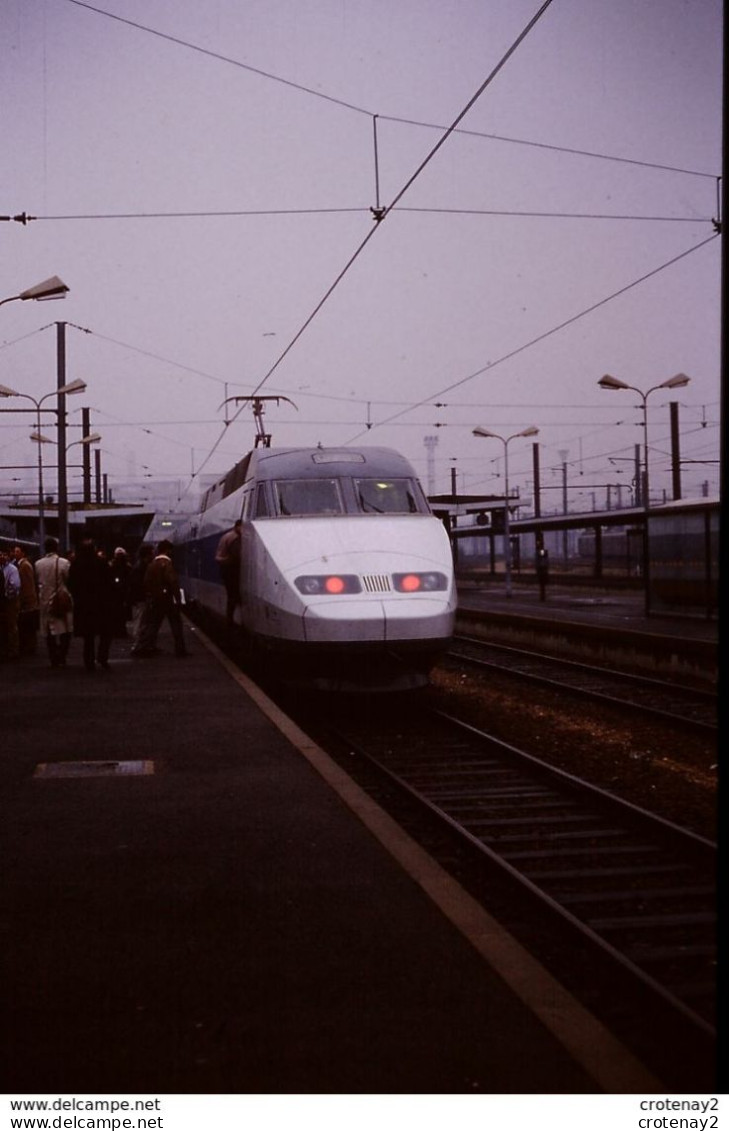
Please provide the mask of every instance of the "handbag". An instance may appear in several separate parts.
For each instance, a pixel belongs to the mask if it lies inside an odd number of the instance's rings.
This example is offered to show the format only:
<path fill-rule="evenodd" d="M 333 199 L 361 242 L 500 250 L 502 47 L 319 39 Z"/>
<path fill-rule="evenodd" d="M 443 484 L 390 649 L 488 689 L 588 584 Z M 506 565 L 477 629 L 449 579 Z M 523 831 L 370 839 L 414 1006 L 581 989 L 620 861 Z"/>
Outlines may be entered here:
<path fill-rule="evenodd" d="M 56 588 L 49 602 L 49 612 L 52 617 L 63 619 L 71 612 L 73 605 L 71 595 L 65 587 L 60 587 L 59 578 L 59 566 L 57 557 L 56 566 Z"/>

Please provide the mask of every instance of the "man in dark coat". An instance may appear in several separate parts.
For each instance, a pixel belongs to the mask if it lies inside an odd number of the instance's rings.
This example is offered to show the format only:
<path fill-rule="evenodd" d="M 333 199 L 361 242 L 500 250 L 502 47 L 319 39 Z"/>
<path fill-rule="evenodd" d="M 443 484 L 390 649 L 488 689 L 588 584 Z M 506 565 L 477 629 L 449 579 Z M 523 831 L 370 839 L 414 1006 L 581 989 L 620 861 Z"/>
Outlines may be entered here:
<path fill-rule="evenodd" d="M 158 544 L 156 556 L 147 568 L 144 576 L 143 587 L 145 595 L 145 604 L 140 623 L 138 636 L 131 653 L 134 658 L 143 658 L 157 654 L 157 634 L 166 617 L 172 632 L 176 657 L 183 657 L 188 655 L 184 640 L 181 613 L 181 594 L 178 576 L 172 561 L 173 546 L 167 539 Z"/>
<path fill-rule="evenodd" d="M 83 659 L 86 670 L 95 671 L 96 662 L 103 669 L 108 669 L 110 645 L 113 633 L 113 617 L 114 603 L 113 580 L 108 564 L 97 555 L 93 540 L 86 539 L 81 544 L 69 570 L 68 585 L 74 600 L 74 635 L 83 639 Z"/>
<path fill-rule="evenodd" d="M 124 638 L 128 635 L 127 630 L 127 623 L 131 618 L 131 604 L 129 596 L 129 586 L 131 567 L 126 550 L 121 547 L 116 547 L 109 568 L 112 578 L 112 630 L 114 638 Z"/>

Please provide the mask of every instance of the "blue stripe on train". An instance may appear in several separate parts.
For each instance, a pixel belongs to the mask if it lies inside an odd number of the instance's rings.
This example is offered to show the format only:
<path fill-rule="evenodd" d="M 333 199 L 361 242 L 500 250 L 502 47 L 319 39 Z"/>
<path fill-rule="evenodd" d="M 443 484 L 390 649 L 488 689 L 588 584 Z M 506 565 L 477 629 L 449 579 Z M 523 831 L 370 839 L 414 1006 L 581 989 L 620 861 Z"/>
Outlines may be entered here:
<path fill-rule="evenodd" d="M 181 579 L 187 578 L 220 584 L 220 572 L 218 564 L 215 560 L 215 555 L 220 538 L 220 534 L 216 533 L 204 538 L 182 544 L 178 544 L 175 549 L 176 568 Z"/>

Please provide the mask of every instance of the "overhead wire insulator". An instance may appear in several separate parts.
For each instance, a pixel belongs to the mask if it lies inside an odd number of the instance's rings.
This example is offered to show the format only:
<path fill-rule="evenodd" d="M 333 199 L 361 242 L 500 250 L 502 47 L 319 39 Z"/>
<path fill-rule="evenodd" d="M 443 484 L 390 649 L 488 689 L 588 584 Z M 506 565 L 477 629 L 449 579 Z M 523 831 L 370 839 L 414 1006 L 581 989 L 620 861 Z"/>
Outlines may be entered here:
<path fill-rule="evenodd" d="M 387 209 L 381 205 L 380 200 L 379 165 L 377 127 L 377 115 L 373 115 L 374 162 L 376 206 L 369 208 L 376 223 L 379 223 L 385 216 Z"/>
<path fill-rule="evenodd" d="M 721 234 L 722 230 L 722 178 L 718 176 L 716 182 L 717 204 L 717 217 L 711 220 L 716 234 Z"/>

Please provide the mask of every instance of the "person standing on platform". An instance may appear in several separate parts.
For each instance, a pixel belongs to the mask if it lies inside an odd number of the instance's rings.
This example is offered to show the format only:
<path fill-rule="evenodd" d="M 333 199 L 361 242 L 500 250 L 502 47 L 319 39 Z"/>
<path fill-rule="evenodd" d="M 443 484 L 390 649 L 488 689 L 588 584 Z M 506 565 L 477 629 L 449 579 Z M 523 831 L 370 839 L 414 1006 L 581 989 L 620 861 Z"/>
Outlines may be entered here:
<path fill-rule="evenodd" d="M 142 543 L 137 552 L 137 560 L 130 570 L 129 577 L 128 595 L 131 607 L 131 634 L 134 646 L 138 642 L 140 624 L 145 602 L 145 597 L 143 585 L 147 568 L 154 557 L 154 547 L 149 543 Z"/>
<path fill-rule="evenodd" d="M 242 524 L 241 520 L 236 520 L 232 529 L 226 532 L 219 541 L 215 556 L 226 593 L 226 623 L 230 625 L 234 624 L 234 617 L 235 609 L 240 602 L 240 572 L 241 550 L 241 532 Z"/>
<path fill-rule="evenodd" d="M 188 655 L 184 640 L 180 610 L 181 600 L 179 580 L 171 558 L 173 547 L 169 541 L 163 540 L 158 544 L 156 556 L 147 568 L 144 579 L 145 606 L 141 617 L 139 637 L 130 654 L 136 658 L 146 658 L 157 653 L 157 636 L 164 619 L 168 620 L 173 636 L 176 656 L 181 657 Z"/>
<path fill-rule="evenodd" d="M 82 638 L 84 667 L 89 671 L 94 671 L 97 663 L 103 669 L 108 670 L 110 645 L 113 632 L 114 603 L 113 578 L 108 565 L 97 556 L 95 544 L 91 539 L 85 539 L 80 546 L 68 573 L 68 587 L 74 599 L 74 635 Z"/>
<path fill-rule="evenodd" d="M 9 553 L 4 550 L 0 550 L 0 568 L 3 574 L 4 598 L 0 607 L 0 616 L 2 620 L 2 628 L 1 632 L 4 657 L 10 660 L 17 660 L 19 653 L 18 618 L 19 614 L 21 585 L 18 570 Z"/>
<path fill-rule="evenodd" d="M 114 638 L 127 638 L 127 623 L 131 618 L 131 606 L 129 596 L 129 579 L 131 568 L 126 550 L 118 546 L 114 551 L 109 567 L 112 580 L 112 629 Z"/>
<path fill-rule="evenodd" d="M 541 601 L 546 601 L 546 588 L 549 578 L 549 555 L 543 541 L 538 541 L 536 551 L 536 569 Z"/>
<path fill-rule="evenodd" d="M 35 569 L 40 610 L 40 631 L 46 641 L 51 667 L 65 666 L 67 659 L 73 628 L 73 601 L 66 585 L 71 562 L 58 554 L 59 544 L 57 538 L 47 537 L 44 544 L 45 555 L 36 562 Z"/>
<path fill-rule="evenodd" d="M 36 651 L 36 639 L 39 623 L 39 610 L 38 597 L 33 566 L 22 547 L 15 545 L 13 552 L 20 579 L 20 605 L 18 622 L 19 642 L 20 655 L 33 655 Z"/>

